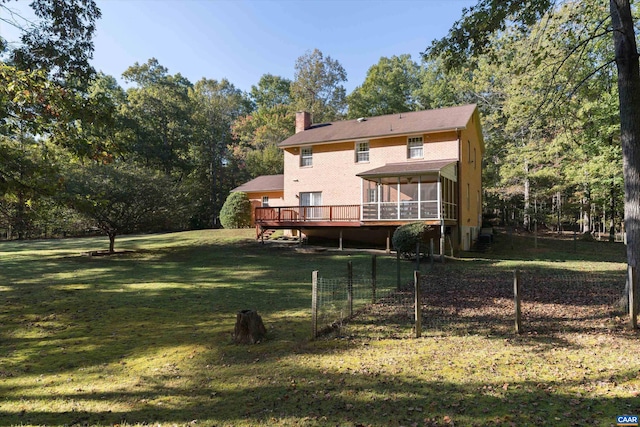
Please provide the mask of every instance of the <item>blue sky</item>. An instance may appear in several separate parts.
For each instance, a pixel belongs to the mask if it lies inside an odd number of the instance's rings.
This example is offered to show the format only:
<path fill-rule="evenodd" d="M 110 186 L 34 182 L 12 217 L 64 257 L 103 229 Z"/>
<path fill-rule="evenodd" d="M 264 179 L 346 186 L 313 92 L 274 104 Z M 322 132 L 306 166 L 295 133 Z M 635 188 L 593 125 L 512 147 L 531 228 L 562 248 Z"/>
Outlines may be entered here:
<path fill-rule="evenodd" d="M 266 73 L 293 79 L 296 58 L 317 47 L 325 55 L 339 61 L 346 70 L 348 79 L 345 85 L 348 93 L 364 81 L 368 69 L 382 57 L 409 53 L 415 61 L 420 61 L 420 54 L 433 39 L 445 36 L 453 23 L 461 17 L 462 9 L 474 5 L 477 0 L 398 0 L 394 1 L 336 0 L 312 1 L 224 0 L 97 0 L 103 16 L 98 22 L 93 65 L 99 70 L 118 78 L 125 69 L 136 62 L 143 63 L 153 56 L 173 74 L 180 73 L 194 83 L 204 77 L 218 80 L 226 78 L 239 88 L 247 91 Z M 0 35 L 9 39 L 14 35 L 8 25 L 0 22 Z M 28 1 L 7 4 L 12 8 L 27 9 Z"/>

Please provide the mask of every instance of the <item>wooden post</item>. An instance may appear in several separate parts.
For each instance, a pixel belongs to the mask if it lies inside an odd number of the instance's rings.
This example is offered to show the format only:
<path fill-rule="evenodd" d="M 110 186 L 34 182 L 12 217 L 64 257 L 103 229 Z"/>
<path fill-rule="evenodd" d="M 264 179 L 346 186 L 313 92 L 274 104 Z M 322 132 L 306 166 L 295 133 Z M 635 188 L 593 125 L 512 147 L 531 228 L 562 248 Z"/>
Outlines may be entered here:
<path fill-rule="evenodd" d="M 422 330 L 421 326 L 422 312 L 421 296 L 420 275 L 420 271 L 414 271 L 414 277 L 415 299 L 415 334 L 416 338 L 420 338 Z"/>
<path fill-rule="evenodd" d="M 515 313 L 515 333 L 520 334 L 522 330 L 521 327 L 521 307 L 520 284 L 520 274 L 518 270 L 514 270 L 514 291 Z"/>
<path fill-rule="evenodd" d="M 318 299 L 318 270 L 312 272 L 312 338 L 317 338 L 318 324 L 318 309 L 317 305 Z"/>
<path fill-rule="evenodd" d="M 341 228 L 339 231 L 339 250 L 342 251 L 343 249 L 343 231 Z"/>
<path fill-rule="evenodd" d="M 391 238 L 391 231 L 389 230 L 387 230 L 386 245 L 386 253 L 389 254 L 391 253 L 391 244 L 390 246 Z"/>
<path fill-rule="evenodd" d="M 441 225 L 440 246 L 440 258 L 442 263 L 446 262 L 445 261 L 445 227 L 443 222 Z"/>
<path fill-rule="evenodd" d="M 420 271 L 420 242 L 417 242 L 416 245 L 416 270 L 419 271 Z"/>
<path fill-rule="evenodd" d="M 628 300 L 630 320 L 630 325 L 633 330 L 638 328 L 637 320 L 638 312 L 637 278 L 636 271 L 635 267 L 628 266 L 628 271 L 629 291 Z"/>
<path fill-rule="evenodd" d="M 431 268 L 433 268 L 434 260 L 434 240 L 432 237 L 430 240 L 430 250 L 429 248 L 430 264 Z"/>
<path fill-rule="evenodd" d="M 376 304 L 376 298 L 377 276 L 377 257 L 376 255 L 372 255 L 372 278 L 371 276 L 372 282 L 372 304 Z"/>
<path fill-rule="evenodd" d="M 348 314 L 350 318 L 353 316 L 353 268 L 352 261 L 348 261 L 348 270 L 347 291 Z"/>
<path fill-rule="evenodd" d="M 401 288 L 401 271 L 400 258 L 400 254 L 399 250 L 396 250 L 396 262 L 397 270 L 397 290 L 400 290 Z"/>

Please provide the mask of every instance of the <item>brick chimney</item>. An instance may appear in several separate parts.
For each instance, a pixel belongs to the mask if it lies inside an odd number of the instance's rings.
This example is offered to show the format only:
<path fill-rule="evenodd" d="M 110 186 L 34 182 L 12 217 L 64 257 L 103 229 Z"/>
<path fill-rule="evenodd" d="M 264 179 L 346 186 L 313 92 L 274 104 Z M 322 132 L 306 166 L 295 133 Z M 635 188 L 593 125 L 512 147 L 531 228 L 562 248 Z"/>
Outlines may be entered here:
<path fill-rule="evenodd" d="M 300 111 L 296 113 L 295 132 L 298 133 L 306 130 L 311 127 L 311 113 L 304 111 Z"/>

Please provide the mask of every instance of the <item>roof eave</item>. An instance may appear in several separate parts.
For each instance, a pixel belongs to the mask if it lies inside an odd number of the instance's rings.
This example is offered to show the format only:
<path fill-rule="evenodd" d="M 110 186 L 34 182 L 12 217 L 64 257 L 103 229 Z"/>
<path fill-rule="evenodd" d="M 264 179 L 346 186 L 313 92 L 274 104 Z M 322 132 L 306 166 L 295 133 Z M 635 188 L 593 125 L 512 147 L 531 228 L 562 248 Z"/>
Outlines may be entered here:
<path fill-rule="evenodd" d="M 408 135 L 412 135 L 432 133 L 466 130 L 468 126 L 461 126 L 415 131 L 393 133 L 393 132 L 368 136 L 354 137 L 345 139 L 325 140 L 314 141 L 298 143 L 284 144 L 284 142 L 279 144 L 278 147 L 283 149 L 288 148 L 316 145 L 333 144 L 357 141 L 399 136 Z"/>

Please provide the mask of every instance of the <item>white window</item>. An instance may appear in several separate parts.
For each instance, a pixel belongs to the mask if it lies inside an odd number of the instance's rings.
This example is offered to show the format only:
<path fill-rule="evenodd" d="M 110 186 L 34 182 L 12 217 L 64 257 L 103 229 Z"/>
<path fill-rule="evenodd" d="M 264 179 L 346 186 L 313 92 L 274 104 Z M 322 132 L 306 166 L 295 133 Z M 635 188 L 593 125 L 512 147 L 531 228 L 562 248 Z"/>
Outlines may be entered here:
<path fill-rule="evenodd" d="M 366 189 L 365 203 L 376 203 L 378 200 L 378 191 L 377 187 L 373 188 L 370 188 Z"/>
<path fill-rule="evenodd" d="M 409 137 L 407 145 L 408 153 L 408 158 L 423 158 L 423 136 L 417 137 Z"/>
<path fill-rule="evenodd" d="M 364 141 L 362 142 L 357 142 L 356 145 L 356 162 L 358 163 L 365 162 L 369 162 L 369 143 L 368 141 Z"/>
<path fill-rule="evenodd" d="M 300 166 L 305 167 L 313 166 L 312 165 L 312 147 L 306 147 L 301 149 L 300 162 Z"/>
<path fill-rule="evenodd" d="M 262 199 L 262 207 L 269 207 L 269 197 L 267 196 L 263 196 Z"/>

